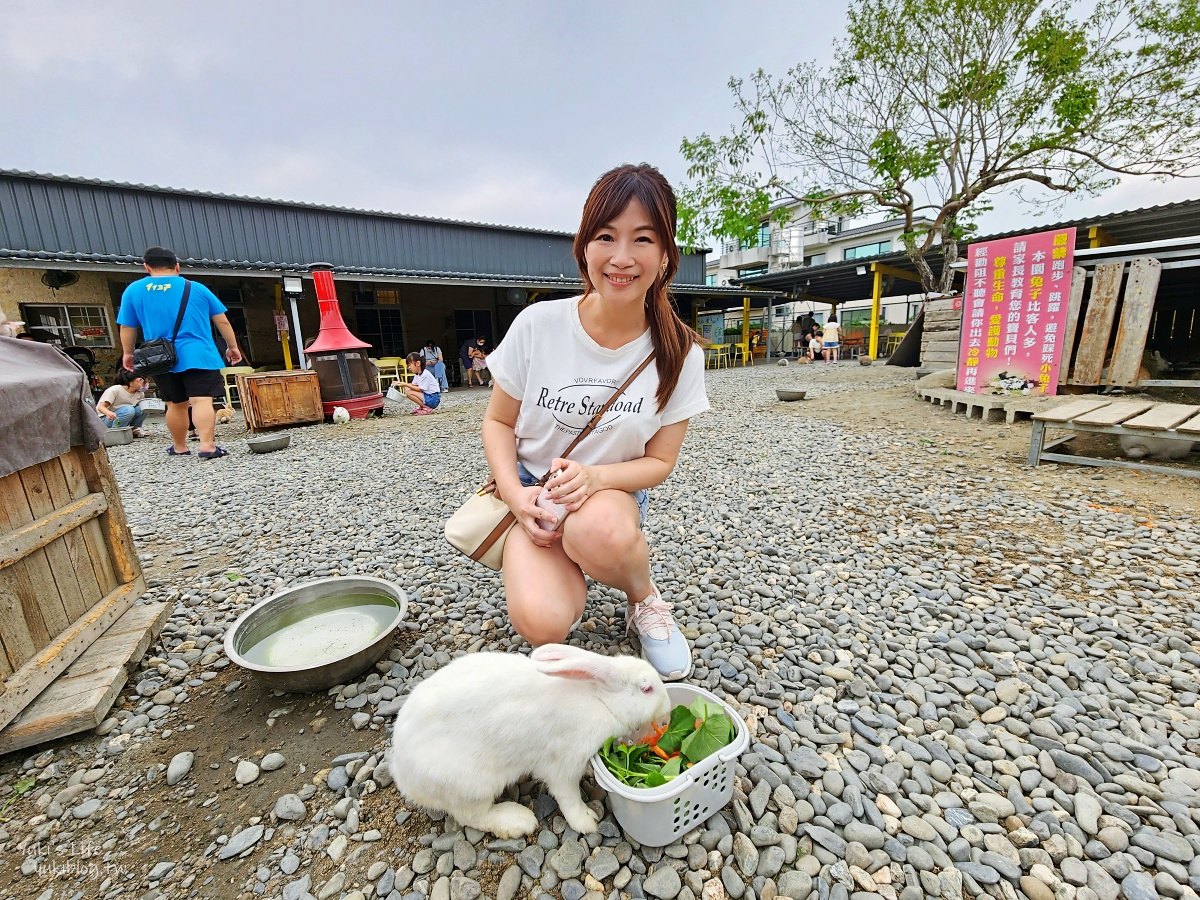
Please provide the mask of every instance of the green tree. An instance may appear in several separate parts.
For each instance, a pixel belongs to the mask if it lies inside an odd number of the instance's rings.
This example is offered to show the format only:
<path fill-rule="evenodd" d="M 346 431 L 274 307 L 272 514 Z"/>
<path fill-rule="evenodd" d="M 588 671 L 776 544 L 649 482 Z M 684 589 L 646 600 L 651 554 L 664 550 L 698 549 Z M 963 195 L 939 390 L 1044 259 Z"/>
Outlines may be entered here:
<path fill-rule="evenodd" d="M 799 64 L 779 78 L 762 71 L 729 82 L 740 120 L 727 135 L 682 140 L 690 180 L 680 194 L 681 240 L 695 243 L 709 235 L 748 239 L 767 216 L 786 223 L 789 201 L 809 203 L 813 218 L 884 213 L 905 220 L 903 243 L 928 292 L 948 292 L 960 246 L 997 191 L 1011 191 L 1026 201 L 1076 193 L 1095 195 L 1125 176 L 1170 177 L 1196 173 L 1200 158 L 1200 0 L 1098 0 L 1085 12 L 1066 0 L 857 0 L 849 12 L 847 36 L 835 44 L 833 65 L 823 72 L 813 63 Z M 925 257 L 939 241 L 944 251 L 944 269 L 935 275 Z"/>

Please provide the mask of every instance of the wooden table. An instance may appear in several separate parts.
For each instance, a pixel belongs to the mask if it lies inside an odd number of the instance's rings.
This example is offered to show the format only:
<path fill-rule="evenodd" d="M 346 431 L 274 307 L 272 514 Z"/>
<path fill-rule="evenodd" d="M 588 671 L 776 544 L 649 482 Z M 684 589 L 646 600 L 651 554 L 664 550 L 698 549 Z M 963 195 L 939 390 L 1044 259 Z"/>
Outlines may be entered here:
<path fill-rule="evenodd" d="M 248 429 L 252 432 L 285 425 L 306 424 L 323 421 L 324 417 L 318 378 L 315 372 L 300 370 L 237 375 L 237 390 Z"/>
<path fill-rule="evenodd" d="M 1035 467 L 1042 461 L 1048 461 L 1105 467 L 1115 467 L 1158 472 L 1200 479 L 1200 470 L 1124 460 L 1094 458 L 1048 451 L 1073 438 L 1074 434 L 1046 443 L 1047 428 L 1064 429 L 1071 432 L 1088 432 L 1128 436 L 1132 435 L 1183 441 L 1200 441 L 1200 406 L 1172 403 L 1157 403 L 1150 401 L 1117 401 L 1095 398 L 1083 398 L 1034 415 L 1028 466 Z"/>

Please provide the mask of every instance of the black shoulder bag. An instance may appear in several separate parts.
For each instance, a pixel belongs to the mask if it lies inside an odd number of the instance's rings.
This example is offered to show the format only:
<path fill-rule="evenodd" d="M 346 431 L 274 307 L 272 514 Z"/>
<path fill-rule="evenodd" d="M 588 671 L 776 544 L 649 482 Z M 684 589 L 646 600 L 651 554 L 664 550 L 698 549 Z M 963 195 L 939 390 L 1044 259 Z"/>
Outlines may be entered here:
<path fill-rule="evenodd" d="M 150 376 L 171 372 L 178 360 L 174 344 L 189 300 L 192 283 L 186 279 L 183 295 L 170 339 L 158 338 L 144 343 L 133 352 L 133 372 L 140 376 Z"/>

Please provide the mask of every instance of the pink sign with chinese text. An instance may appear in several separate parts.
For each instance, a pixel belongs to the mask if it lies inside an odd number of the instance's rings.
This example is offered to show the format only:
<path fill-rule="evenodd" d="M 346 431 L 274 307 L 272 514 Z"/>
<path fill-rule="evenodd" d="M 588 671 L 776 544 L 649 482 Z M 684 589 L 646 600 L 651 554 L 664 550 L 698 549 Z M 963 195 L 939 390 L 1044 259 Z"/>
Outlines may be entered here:
<path fill-rule="evenodd" d="M 958 390 L 971 393 L 1055 395 L 1062 356 L 1076 232 L 1073 227 L 976 244 L 969 246 L 957 382 Z"/>

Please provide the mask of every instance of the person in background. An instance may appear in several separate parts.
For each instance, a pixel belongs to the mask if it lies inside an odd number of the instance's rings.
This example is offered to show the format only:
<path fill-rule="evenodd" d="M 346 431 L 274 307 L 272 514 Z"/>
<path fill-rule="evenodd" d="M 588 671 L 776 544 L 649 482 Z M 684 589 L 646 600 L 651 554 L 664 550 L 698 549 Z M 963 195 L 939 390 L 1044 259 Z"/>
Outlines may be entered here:
<path fill-rule="evenodd" d="M 838 361 L 840 344 L 840 328 L 836 315 L 830 315 L 823 329 L 822 342 L 823 355 L 826 360 Z"/>
<path fill-rule="evenodd" d="M 471 357 L 471 350 L 475 342 L 475 338 L 471 338 L 463 342 L 460 348 L 460 361 L 462 368 L 464 384 L 469 387 L 471 383 L 472 360 Z"/>
<path fill-rule="evenodd" d="M 434 343 L 433 339 L 428 339 L 420 352 L 421 356 L 426 368 L 435 376 L 439 383 L 442 392 L 450 391 L 442 349 Z"/>
<path fill-rule="evenodd" d="M 103 391 L 97 403 L 97 411 L 108 428 L 132 426 L 134 438 L 145 437 L 141 427 L 146 414 L 140 405 L 145 397 L 146 379 L 126 369 L 120 369 L 115 378 L 115 383 Z"/>
<path fill-rule="evenodd" d="M 825 358 L 823 351 L 822 333 L 819 329 L 815 329 L 811 332 L 808 344 L 808 350 L 809 358 L 813 361 Z"/>
<path fill-rule="evenodd" d="M 406 357 L 407 366 L 414 376 L 411 382 L 400 386 L 405 396 L 416 404 L 417 408 L 410 414 L 415 415 L 429 415 L 440 405 L 440 385 L 432 373 L 426 369 L 421 354 L 413 352 Z"/>
<path fill-rule="evenodd" d="M 626 627 L 663 679 L 685 678 L 692 670 L 691 650 L 673 615 L 673 606 L 652 579 L 649 544 L 641 528 L 649 505 L 648 490 L 665 482 L 675 466 L 691 417 L 708 409 L 700 336 L 680 319 L 672 304 L 669 287 L 681 261 L 675 237 L 677 219 L 675 193 L 659 171 L 648 165 L 623 165 L 599 177 L 587 199 L 572 248 L 585 290 L 580 296 L 540 302 L 524 308 L 487 362 L 497 382 L 485 413 L 482 431 L 484 450 L 500 496 L 517 519 L 503 546 L 503 577 L 508 610 L 514 629 L 532 645 L 562 642 L 585 611 L 589 578 L 620 590 L 627 597 Z M 653 356 L 604 417 L 600 426 L 563 459 L 567 444 L 652 352 Z M 564 519 L 538 505 L 538 478 L 548 473 L 549 500 L 566 508 Z"/>
<path fill-rule="evenodd" d="M 475 345 L 471 348 L 470 353 L 472 360 L 472 368 L 479 381 L 480 386 L 484 386 L 486 378 L 486 385 L 492 387 L 492 379 L 490 370 L 487 364 L 487 358 L 491 351 L 490 344 L 484 336 L 480 335 L 476 339 Z"/>
<path fill-rule="evenodd" d="M 208 288 L 192 281 L 188 303 L 175 342 L 177 362 L 172 371 L 155 376 L 158 394 L 167 404 L 166 421 L 174 444 L 167 450 L 170 456 L 191 455 L 187 440 L 189 407 L 200 441 L 198 457 L 208 460 L 227 456 L 229 452 L 215 445 L 215 414 L 212 397 L 224 394 L 223 361 L 213 337 L 213 326 L 217 328 L 227 345 L 225 357 L 230 365 L 237 365 L 243 358 L 224 306 Z M 139 327 L 144 341 L 171 337 L 187 281 L 179 275 L 180 265 L 174 252 L 164 247 L 151 247 L 145 252 L 143 262 L 148 276 L 129 285 L 123 293 L 118 318 L 123 355 L 121 364 L 127 369 L 133 369 L 133 356 Z"/>

